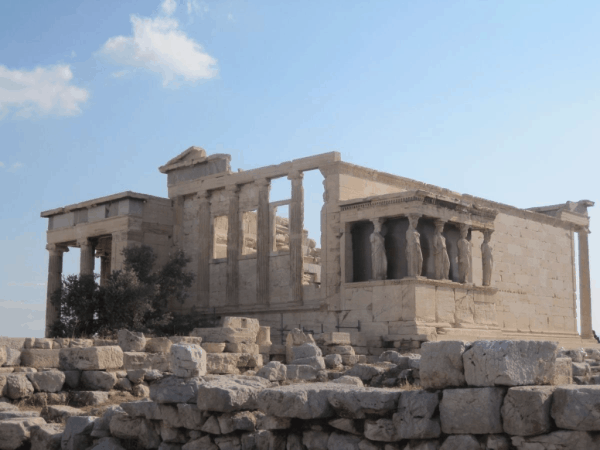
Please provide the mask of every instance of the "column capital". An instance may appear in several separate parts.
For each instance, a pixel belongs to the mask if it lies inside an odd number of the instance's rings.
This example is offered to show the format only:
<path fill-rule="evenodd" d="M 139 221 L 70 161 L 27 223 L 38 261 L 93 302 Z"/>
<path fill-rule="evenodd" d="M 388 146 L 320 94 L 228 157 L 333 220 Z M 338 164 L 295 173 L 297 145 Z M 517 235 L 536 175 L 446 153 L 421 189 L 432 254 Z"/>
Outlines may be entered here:
<path fill-rule="evenodd" d="M 289 173 L 287 177 L 290 180 L 302 180 L 304 175 L 303 172 L 297 171 L 293 171 Z"/>
<path fill-rule="evenodd" d="M 266 188 L 270 187 L 271 183 L 271 180 L 267 178 L 261 178 L 254 181 L 254 183 L 260 188 Z"/>
<path fill-rule="evenodd" d="M 88 238 L 81 238 L 77 240 L 77 245 L 81 247 L 84 246 L 92 245 Z"/>
<path fill-rule="evenodd" d="M 45 249 L 51 252 L 58 252 L 62 253 L 70 251 L 69 250 L 68 246 L 64 244 L 47 244 Z"/>
<path fill-rule="evenodd" d="M 231 195 L 236 194 L 240 191 L 241 187 L 240 185 L 235 184 L 233 185 L 229 185 L 225 187 L 225 191 L 229 194 Z"/>
<path fill-rule="evenodd" d="M 211 195 L 211 191 L 205 190 L 207 191 L 201 191 L 197 193 L 197 198 L 202 201 L 203 200 L 207 201 L 210 199 Z"/>

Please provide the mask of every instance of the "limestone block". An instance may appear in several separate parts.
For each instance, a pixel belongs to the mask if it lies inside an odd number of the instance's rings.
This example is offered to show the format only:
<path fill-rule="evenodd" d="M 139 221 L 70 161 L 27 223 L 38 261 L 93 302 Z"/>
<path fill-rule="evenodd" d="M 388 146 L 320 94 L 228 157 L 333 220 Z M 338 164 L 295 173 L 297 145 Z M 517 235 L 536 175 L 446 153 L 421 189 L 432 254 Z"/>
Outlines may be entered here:
<path fill-rule="evenodd" d="M 448 436 L 445 440 L 439 450 L 486 450 L 480 443 L 475 436 L 471 435 L 455 435 L 453 436 Z"/>
<path fill-rule="evenodd" d="M 21 363 L 21 351 L 7 347 L 5 347 L 7 353 L 7 357 L 4 366 L 19 366 Z"/>
<path fill-rule="evenodd" d="M 572 385 L 570 386 L 558 386 L 554 392 L 551 409 L 551 416 L 555 421 L 558 428 L 581 431 L 600 431 L 600 416 L 597 412 L 598 405 L 600 404 L 600 386 L 580 386 Z"/>
<path fill-rule="evenodd" d="M 121 439 L 127 439 L 138 440 L 142 447 L 147 449 L 158 448 L 161 442 L 160 438 L 156 432 L 154 427 L 148 420 L 141 418 L 134 418 L 124 414 L 114 414 L 110 421 L 110 431 L 112 436 Z"/>
<path fill-rule="evenodd" d="M 227 344 L 223 343 L 221 343 L 205 342 L 201 344 L 202 348 L 208 353 L 223 353 L 225 349 Z"/>
<path fill-rule="evenodd" d="M 503 388 L 489 388 L 448 389 L 444 390 L 442 400 L 440 404 L 440 416 L 442 431 L 447 434 L 489 434 L 502 433 L 501 408 L 505 391 Z"/>
<path fill-rule="evenodd" d="M 189 379 L 184 379 L 174 376 L 167 376 L 153 383 L 150 387 L 150 398 L 157 403 L 196 403 L 199 381 L 193 378 Z"/>
<path fill-rule="evenodd" d="M 216 327 L 214 328 L 197 328 L 192 331 L 191 335 L 194 336 L 201 337 L 203 343 L 209 342 L 226 343 L 248 343 L 252 344 L 256 342 L 257 332 L 259 331 L 254 331 L 250 328 L 234 328 Z"/>
<path fill-rule="evenodd" d="M 275 345 L 271 345 L 269 351 L 269 355 L 286 355 L 286 346 L 284 345 L 277 345 L 273 344 Z M 262 351 L 259 353 L 263 353 Z"/>
<path fill-rule="evenodd" d="M 225 351 L 231 353 L 238 353 L 259 354 L 259 347 L 257 344 L 235 343 L 226 343 L 225 346 Z"/>
<path fill-rule="evenodd" d="M 396 432 L 396 429 L 392 420 L 383 418 L 375 421 L 370 420 L 366 420 L 364 426 L 364 434 L 367 439 L 380 442 L 395 442 L 400 440 Z"/>
<path fill-rule="evenodd" d="M 284 381 L 287 376 L 287 369 L 285 365 L 281 363 L 276 361 L 272 361 L 267 364 L 260 369 L 259 370 L 256 375 L 260 377 L 264 378 L 270 381 Z"/>
<path fill-rule="evenodd" d="M 28 349 L 33 348 L 35 342 L 35 338 L 25 338 L 23 345 L 24 350 L 25 349 Z"/>
<path fill-rule="evenodd" d="M 332 427 L 348 433 L 360 436 L 362 435 L 361 427 L 357 425 L 361 421 L 356 421 L 352 419 L 344 418 L 337 418 L 329 421 L 328 424 Z"/>
<path fill-rule="evenodd" d="M 101 437 L 97 442 L 91 450 L 125 450 L 121 443 L 118 439 L 111 437 Z M 169 449 L 164 449 L 159 446 L 159 450 L 171 450 Z M 175 449 L 178 450 L 180 449 Z"/>
<path fill-rule="evenodd" d="M 144 398 L 148 398 L 150 394 L 150 390 L 148 384 L 144 382 L 144 383 L 132 386 L 132 394 L 136 397 Z"/>
<path fill-rule="evenodd" d="M 36 417 L 40 417 L 40 413 L 36 411 L 23 411 L 16 409 L 18 410 L 0 412 L 0 420 L 5 420 L 17 418 Z"/>
<path fill-rule="evenodd" d="M 206 419 L 204 415 L 200 409 L 195 404 L 179 403 L 177 406 L 178 411 L 181 422 L 181 426 L 187 429 L 192 430 L 200 430 Z"/>
<path fill-rule="evenodd" d="M 7 347 L 5 346 L 0 346 L 0 366 L 1 366 L 7 363 L 7 358 L 8 360 L 7 353 Z"/>
<path fill-rule="evenodd" d="M 61 370 L 101 370 L 120 369 L 123 365 L 123 353 L 120 347 L 116 346 L 107 346 L 103 347 L 97 347 L 65 348 L 58 350 L 50 350 L 50 351 L 59 351 L 60 365 Z"/>
<path fill-rule="evenodd" d="M 10 374 L 6 379 L 7 397 L 13 400 L 30 397 L 34 392 L 34 388 L 30 381 L 27 378 L 25 374 Z"/>
<path fill-rule="evenodd" d="M 400 396 L 400 391 L 375 388 L 366 388 L 364 389 L 356 389 L 348 391 L 330 391 L 327 398 L 329 402 L 339 417 L 355 419 L 363 419 L 370 415 L 376 415 L 383 416 L 398 409 L 398 403 Z"/>
<path fill-rule="evenodd" d="M 327 383 L 312 383 L 310 384 L 295 384 L 265 389 L 258 394 L 258 406 L 260 411 L 264 413 L 280 417 L 307 419 L 327 418 L 334 415 L 334 411 L 328 400 L 329 393 L 336 390 L 352 390 L 356 387 L 341 384 Z"/>
<path fill-rule="evenodd" d="M 35 390 L 39 392 L 49 392 L 53 393 L 60 392 L 65 382 L 66 377 L 64 373 L 56 370 L 46 371 L 34 373 L 28 373 L 27 377 L 32 384 Z"/>
<path fill-rule="evenodd" d="M 579 363 L 573 362 L 572 365 L 572 372 L 573 376 L 584 377 L 590 377 L 591 375 L 591 369 L 588 363 Z"/>
<path fill-rule="evenodd" d="M 278 430 L 289 429 L 291 426 L 291 419 L 287 418 L 283 418 L 270 415 L 262 415 L 258 417 L 257 426 L 258 430 L 271 430 L 269 431 Z"/>
<path fill-rule="evenodd" d="M 239 354 L 229 353 L 207 353 L 206 357 L 207 363 L 207 372 L 211 374 L 235 374 L 239 373 L 238 364 Z"/>
<path fill-rule="evenodd" d="M 484 449 L 487 450 L 511 450 L 510 442 L 510 438 L 504 435 L 488 435 L 486 441 Z"/>
<path fill-rule="evenodd" d="M 329 436 L 329 432 L 318 430 L 307 430 L 303 432 L 302 442 L 303 446 L 308 450 L 327 450 L 327 443 Z"/>
<path fill-rule="evenodd" d="M 359 387 L 364 387 L 364 384 L 360 378 L 352 376 L 344 375 L 340 377 L 331 381 L 331 383 L 340 384 L 344 384 Z"/>
<path fill-rule="evenodd" d="M 21 354 L 21 365 L 26 367 L 39 368 L 59 368 L 59 352 L 62 350 L 56 349 L 25 349 Z"/>
<path fill-rule="evenodd" d="M 45 425 L 45 419 L 38 417 L 29 417 L 27 418 L 18 418 L 8 419 L 0 421 L 0 448 L 3 450 L 14 450 L 18 449 L 29 440 L 33 427 Z"/>
<path fill-rule="evenodd" d="M 527 437 L 512 437 L 512 445 L 518 450 L 594 450 L 600 448 L 600 440 L 597 435 L 591 435 L 590 433 L 581 431 L 571 431 L 559 430 L 551 433 L 537 436 Z"/>
<path fill-rule="evenodd" d="M 357 364 L 345 372 L 345 375 L 358 377 L 364 382 L 368 382 L 376 376 L 384 373 L 385 369 L 381 367 L 364 364 Z"/>
<path fill-rule="evenodd" d="M 259 319 L 239 317 L 226 316 L 223 320 L 222 328 L 247 328 L 258 334 L 260 328 Z"/>
<path fill-rule="evenodd" d="M 463 360 L 465 371 L 465 378 L 468 385 L 475 386 L 516 386 L 542 384 L 551 384 L 553 378 L 557 349 L 557 343 L 544 341 L 477 341 L 463 354 Z"/>
<path fill-rule="evenodd" d="M 289 332 L 286 338 L 286 345 L 285 343 L 286 351 L 286 362 L 291 363 L 294 358 L 292 347 L 299 346 L 308 343 L 315 343 L 314 338 L 310 334 L 306 334 L 299 329 L 295 328 Z"/>
<path fill-rule="evenodd" d="M 420 390 L 402 392 L 398 405 L 398 412 L 393 415 L 393 421 L 396 427 L 398 436 L 402 439 L 431 439 L 440 437 L 441 431 L 439 417 L 434 417 L 439 405 L 439 393 Z"/>
<path fill-rule="evenodd" d="M 65 422 L 70 417 L 79 416 L 83 416 L 86 414 L 82 409 L 64 405 L 52 405 L 48 406 L 42 410 L 42 416 L 49 422 Z"/>
<path fill-rule="evenodd" d="M 201 429 L 201 431 L 214 435 L 218 435 L 221 434 L 220 426 L 218 420 L 216 416 L 209 416 L 205 422 Z"/>
<path fill-rule="evenodd" d="M 255 441 L 256 449 L 263 449 L 282 450 L 286 448 L 286 436 L 281 434 L 266 430 L 262 430 L 255 433 Z"/>
<path fill-rule="evenodd" d="M 162 420 L 161 412 L 158 404 L 152 401 L 146 400 L 141 400 L 143 401 L 127 402 L 121 403 L 120 407 L 129 415 L 134 418 L 141 417 L 145 418 L 149 420 Z"/>
<path fill-rule="evenodd" d="M 70 339 L 69 342 L 69 347 L 72 348 L 85 348 L 92 347 L 93 345 L 93 340 L 91 339 Z M 65 348 L 64 344 L 61 348 Z"/>
<path fill-rule="evenodd" d="M 170 371 L 170 355 L 161 353 L 131 352 L 123 352 L 123 367 L 125 370 L 148 369 L 154 369 L 162 372 L 166 372 Z"/>
<path fill-rule="evenodd" d="M 329 436 L 327 443 L 327 450 L 360 450 L 358 445 L 361 440 L 361 437 L 334 432 Z"/>
<path fill-rule="evenodd" d="M 552 431 L 552 421 L 550 415 L 550 411 L 554 387 L 550 386 L 527 386 L 523 387 L 516 387 L 509 389 L 505 397 L 502 412 L 504 431 L 509 434 L 517 436 L 526 436 L 546 433 Z"/>
<path fill-rule="evenodd" d="M 189 441 L 189 442 L 181 447 L 181 450 L 219 450 L 219 447 L 212 443 L 211 437 L 207 435 L 207 436 Z"/>
<path fill-rule="evenodd" d="M 201 337 L 191 336 L 172 336 L 168 339 L 174 344 L 190 344 L 201 345 L 202 343 L 202 339 Z"/>
<path fill-rule="evenodd" d="M 318 340 L 323 342 L 324 345 L 351 345 L 351 340 L 350 333 L 342 332 L 331 332 L 327 333 L 323 333 L 318 336 Z"/>
<path fill-rule="evenodd" d="M 343 365 L 349 366 L 353 366 L 359 363 L 360 359 L 360 355 L 341 355 L 342 359 Z"/>
<path fill-rule="evenodd" d="M 258 394 L 264 389 L 270 386 L 271 383 L 263 378 L 257 377 L 214 377 L 214 378 L 203 382 L 198 385 L 197 405 L 200 410 L 204 411 L 227 412 L 256 409 Z"/>
<path fill-rule="evenodd" d="M 261 326 L 260 325 L 259 330 L 257 335 L 256 344 L 260 346 L 264 346 L 262 345 L 268 346 L 272 345 L 270 333 L 270 327 L 266 326 Z"/>
<path fill-rule="evenodd" d="M 286 375 L 288 380 L 302 380 L 307 381 L 316 379 L 319 371 L 311 365 L 304 365 L 288 364 L 287 369 Z"/>
<path fill-rule="evenodd" d="M 67 419 L 66 425 L 61 440 L 61 450 L 80 450 L 89 447 L 92 443 L 92 439 L 90 435 L 93 428 L 94 422 L 97 418 L 90 416 L 75 416 Z"/>
<path fill-rule="evenodd" d="M 93 406 L 108 402 L 109 397 L 108 392 L 90 391 L 71 391 L 71 399 L 73 403 L 77 406 Z"/>
<path fill-rule="evenodd" d="M 253 369 L 258 368 L 263 366 L 262 354 L 256 354 L 240 353 L 242 354 L 230 354 L 232 355 L 236 355 L 237 361 L 237 368 L 248 368 Z"/>
<path fill-rule="evenodd" d="M 110 421 L 112 417 L 116 414 L 121 414 L 125 412 L 120 406 L 114 405 L 106 408 L 99 419 L 94 422 L 94 426 L 90 435 L 94 438 L 102 438 L 110 436 Z"/>
<path fill-rule="evenodd" d="M 347 355 L 355 355 L 355 352 L 353 347 L 349 345 L 330 345 L 332 346 L 328 346 L 324 347 L 324 349 L 323 353 L 326 355 L 332 354 Z"/>
<path fill-rule="evenodd" d="M 334 370 L 342 368 L 343 364 L 342 356 L 338 354 L 330 354 L 326 356 L 325 355 L 324 361 L 327 369 L 332 369 Z"/>
<path fill-rule="evenodd" d="M 132 332 L 126 329 L 120 329 L 117 334 L 118 344 L 124 352 L 144 352 L 146 345 L 146 339 L 142 332 Z"/>
<path fill-rule="evenodd" d="M 170 358 L 171 372 L 176 376 L 186 378 L 191 377 L 204 376 L 207 371 L 207 362 L 206 353 L 200 346 L 176 344 L 170 348 Z"/>
<path fill-rule="evenodd" d="M 146 340 L 145 351 L 151 353 L 169 353 L 172 343 L 170 339 L 165 337 L 158 337 L 156 338 L 151 338 Z"/>
<path fill-rule="evenodd" d="M 307 358 L 317 356 L 322 356 L 322 351 L 313 343 L 306 343 L 301 345 L 292 347 L 292 356 L 294 361 L 298 359 Z"/>
<path fill-rule="evenodd" d="M 428 389 L 442 389 L 448 387 L 460 387 L 466 384 L 464 372 L 463 357 L 463 353 L 470 347 L 470 343 L 459 341 L 443 341 L 439 342 L 424 342 L 421 348 L 420 377 L 422 387 Z"/>
<path fill-rule="evenodd" d="M 115 374 L 111 372 L 99 371 L 84 371 L 81 373 L 81 377 L 80 381 L 84 388 L 93 391 L 110 391 L 115 385 L 117 381 L 117 378 Z"/>
<path fill-rule="evenodd" d="M 30 434 L 31 450 L 60 450 L 63 431 L 63 427 L 58 424 L 43 424 L 32 428 Z"/>
<path fill-rule="evenodd" d="M 308 365 L 312 367 L 318 371 L 326 369 L 326 365 L 323 357 L 319 356 L 312 356 L 314 357 L 309 357 L 297 359 L 293 361 L 293 365 Z"/>
<path fill-rule="evenodd" d="M 572 360 L 569 358 L 556 358 L 552 380 L 551 385 L 567 385 L 573 383 L 573 379 Z"/>

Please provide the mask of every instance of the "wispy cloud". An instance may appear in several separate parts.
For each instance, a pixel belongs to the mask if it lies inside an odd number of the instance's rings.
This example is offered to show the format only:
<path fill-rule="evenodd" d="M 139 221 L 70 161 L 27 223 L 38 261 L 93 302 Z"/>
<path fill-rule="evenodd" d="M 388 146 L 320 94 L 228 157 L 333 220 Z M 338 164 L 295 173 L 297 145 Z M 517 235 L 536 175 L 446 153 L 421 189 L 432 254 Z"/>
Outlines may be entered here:
<path fill-rule="evenodd" d="M 153 18 L 131 16 L 132 30 L 132 36 L 118 36 L 109 38 L 98 53 L 111 61 L 122 66 L 131 66 L 148 70 L 162 75 L 164 87 L 178 79 L 182 79 L 186 81 L 194 81 L 213 78 L 218 74 L 216 59 L 206 53 L 200 44 L 195 41 L 179 28 L 179 22 L 171 17 L 177 6 L 174 0 L 165 0 L 161 5 L 161 16 Z"/>
<path fill-rule="evenodd" d="M 5 166 L 6 165 L 2 162 L 0 162 L 0 168 L 4 168 Z"/>
<path fill-rule="evenodd" d="M 15 116 L 28 118 L 34 115 L 48 115 L 73 116 L 81 113 L 80 105 L 86 102 L 89 97 L 88 90 L 70 84 L 73 74 L 69 65 L 58 65 L 46 67 L 38 67 L 31 71 L 21 70 L 12 70 L 0 64 L 0 119 L 7 116 L 11 111 Z"/>

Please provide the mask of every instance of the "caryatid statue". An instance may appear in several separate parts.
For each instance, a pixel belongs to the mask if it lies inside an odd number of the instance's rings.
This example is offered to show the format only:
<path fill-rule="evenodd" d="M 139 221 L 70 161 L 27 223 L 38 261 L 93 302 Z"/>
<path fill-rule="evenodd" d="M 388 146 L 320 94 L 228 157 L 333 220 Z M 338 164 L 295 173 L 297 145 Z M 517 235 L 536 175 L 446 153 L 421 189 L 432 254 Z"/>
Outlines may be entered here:
<path fill-rule="evenodd" d="M 371 220 L 374 226 L 374 230 L 370 236 L 372 263 L 372 280 L 385 280 L 387 276 L 387 258 L 385 250 L 385 239 L 381 233 L 382 223 L 383 222 L 381 218 Z"/>
<path fill-rule="evenodd" d="M 408 218 L 409 220 L 409 226 L 406 232 L 406 253 L 408 277 L 415 277 L 420 276 L 422 271 L 423 259 L 420 241 L 420 234 L 416 229 L 420 215 L 416 214 L 410 214 Z"/>
<path fill-rule="evenodd" d="M 445 222 L 442 220 L 435 220 L 435 233 L 433 237 L 434 264 L 435 266 L 435 278 L 439 280 L 444 280 L 449 278 L 450 262 L 447 250 L 445 237 L 442 234 Z"/>
<path fill-rule="evenodd" d="M 491 237 L 493 230 L 484 230 L 484 239 L 481 245 L 483 277 L 482 282 L 482 286 L 491 286 L 491 277 L 493 269 L 493 248 L 490 243 Z"/>
<path fill-rule="evenodd" d="M 458 249 L 458 265 L 459 283 L 471 283 L 471 266 L 472 246 L 471 242 L 467 238 L 469 226 L 465 224 L 460 224 L 460 238 L 457 243 Z"/>

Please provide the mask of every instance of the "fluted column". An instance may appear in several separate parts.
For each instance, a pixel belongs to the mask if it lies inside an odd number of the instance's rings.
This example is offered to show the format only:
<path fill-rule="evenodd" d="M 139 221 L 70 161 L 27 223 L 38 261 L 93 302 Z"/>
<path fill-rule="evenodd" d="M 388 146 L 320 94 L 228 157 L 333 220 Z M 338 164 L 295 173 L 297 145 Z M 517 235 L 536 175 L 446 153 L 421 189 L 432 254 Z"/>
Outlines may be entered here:
<path fill-rule="evenodd" d="M 100 267 L 100 285 L 105 286 L 111 273 L 111 255 L 108 253 L 103 253 L 100 257 L 101 264 Z"/>
<path fill-rule="evenodd" d="M 199 249 L 197 275 L 197 305 L 201 308 L 205 308 L 209 306 L 210 287 L 210 260 L 212 256 L 213 233 L 211 229 L 211 216 L 210 193 L 209 191 L 198 192 L 197 196 L 199 201 L 198 210 L 198 235 Z"/>
<path fill-rule="evenodd" d="M 586 229 L 582 229 L 578 231 L 579 253 L 579 271 L 580 293 L 580 312 L 581 334 L 582 338 L 593 338 L 592 324 L 590 274 L 589 263 L 589 254 L 588 235 L 589 231 Z"/>
<path fill-rule="evenodd" d="M 68 247 L 54 244 L 49 244 L 45 247 L 49 252 L 48 280 L 47 285 L 46 313 L 45 330 L 45 336 L 50 338 L 50 328 L 60 317 L 60 309 L 53 304 L 51 300 L 54 293 L 61 288 L 62 284 L 63 254 L 64 252 L 68 252 Z"/>
<path fill-rule="evenodd" d="M 229 198 L 228 230 L 227 237 L 227 272 L 226 295 L 228 305 L 235 305 L 239 304 L 239 293 L 238 289 L 239 283 L 239 266 L 240 244 L 240 231 L 241 225 L 239 215 L 239 186 L 233 185 L 226 188 Z"/>
<path fill-rule="evenodd" d="M 269 268 L 271 245 L 271 234 L 269 203 L 270 180 L 267 179 L 257 180 L 258 193 L 257 230 L 257 303 L 262 304 L 269 304 L 269 278 L 270 266 Z"/>
<path fill-rule="evenodd" d="M 80 248 L 80 275 L 93 275 L 94 271 L 95 258 L 94 255 L 94 245 L 86 238 L 78 241 L 78 244 Z"/>
<path fill-rule="evenodd" d="M 304 221 L 304 193 L 302 181 L 303 179 L 303 173 L 297 171 L 289 174 L 288 177 L 292 183 L 292 193 L 289 213 L 290 251 L 290 262 L 292 301 L 301 303 L 303 300 L 303 290 L 302 286 L 303 274 L 303 258 L 302 249 Z"/>

